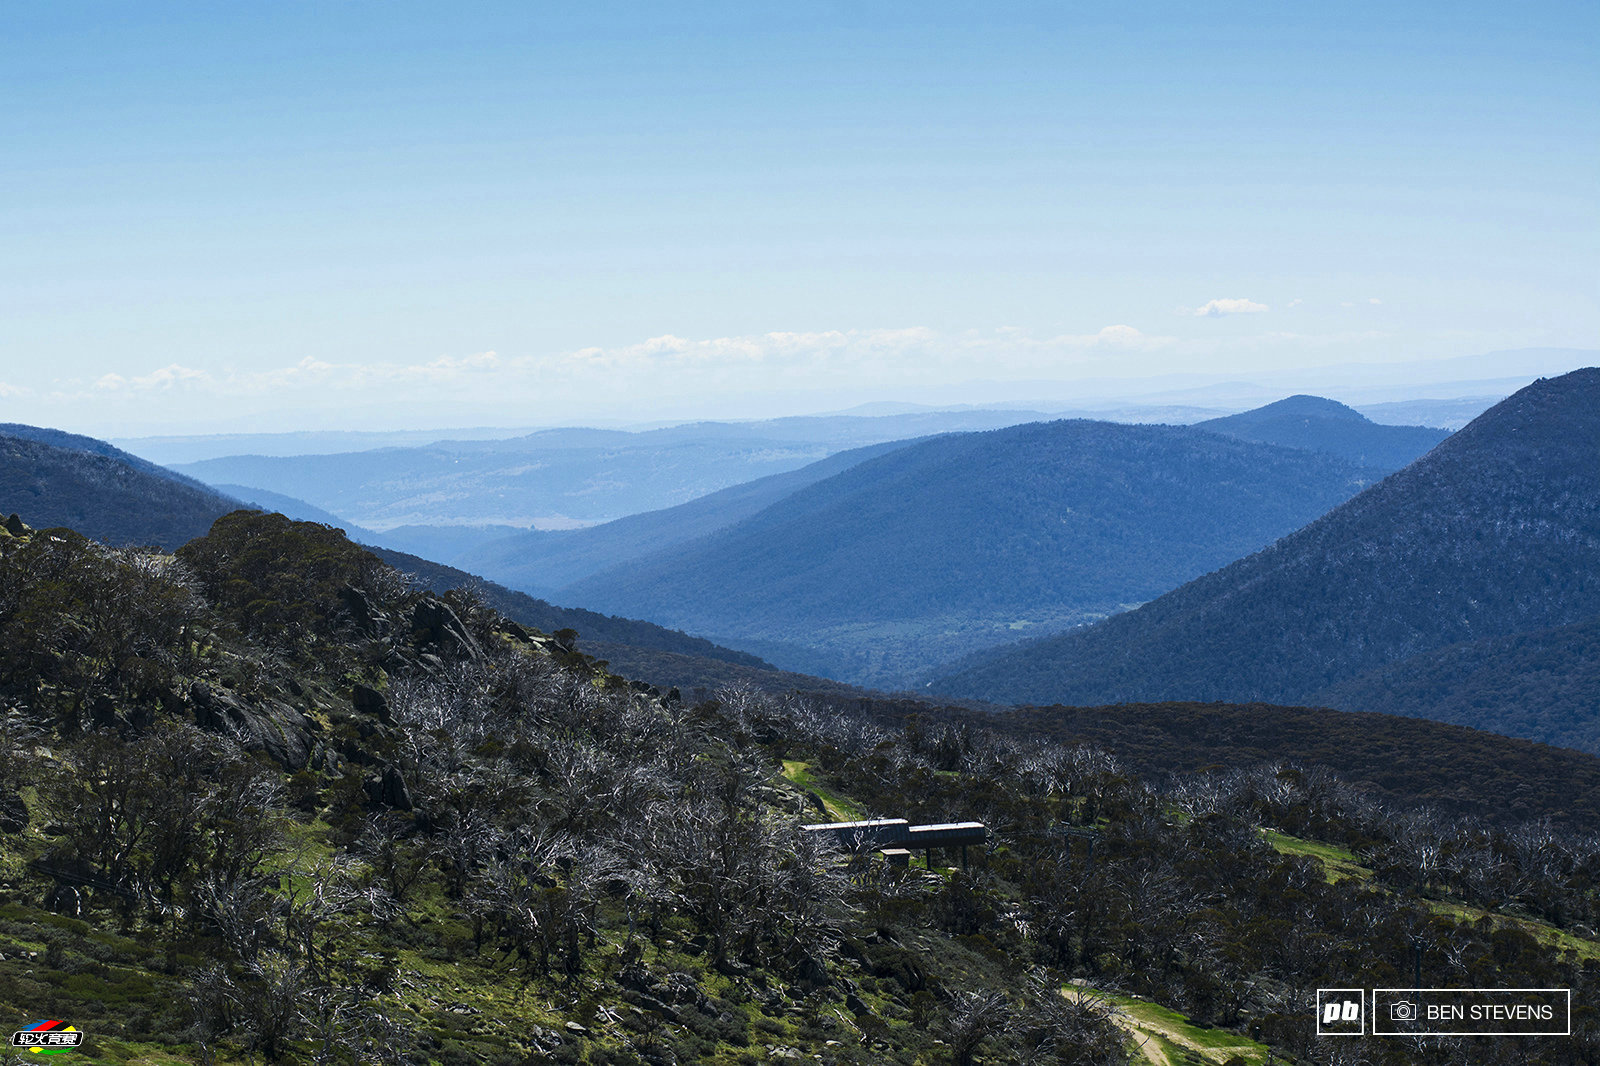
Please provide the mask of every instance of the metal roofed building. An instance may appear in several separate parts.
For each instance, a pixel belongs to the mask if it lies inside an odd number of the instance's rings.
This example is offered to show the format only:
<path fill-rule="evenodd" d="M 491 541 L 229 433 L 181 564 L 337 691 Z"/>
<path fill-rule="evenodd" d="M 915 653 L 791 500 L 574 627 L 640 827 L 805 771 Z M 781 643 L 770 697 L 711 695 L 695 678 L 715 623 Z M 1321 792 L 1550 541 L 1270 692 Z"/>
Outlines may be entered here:
<path fill-rule="evenodd" d="M 860 821 L 803 825 L 804 831 L 830 834 L 841 848 L 850 851 L 870 850 L 896 853 L 918 849 L 923 850 L 926 856 L 935 848 L 962 848 L 962 866 L 966 866 L 966 846 L 986 844 L 989 832 L 982 822 L 960 822 L 912 826 L 904 819 L 876 819 Z"/>

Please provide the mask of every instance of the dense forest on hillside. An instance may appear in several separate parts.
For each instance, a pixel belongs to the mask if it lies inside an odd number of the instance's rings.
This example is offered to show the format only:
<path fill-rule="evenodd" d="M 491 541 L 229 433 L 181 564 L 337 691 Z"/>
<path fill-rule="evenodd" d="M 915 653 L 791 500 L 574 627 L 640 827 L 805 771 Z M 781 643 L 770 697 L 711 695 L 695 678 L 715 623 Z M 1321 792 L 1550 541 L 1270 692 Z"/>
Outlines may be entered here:
<path fill-rule="evenodd" d="M 1415 937 L 1432 984 L 1573 987 L 1578 1010 L 1571 1039 L 1360 1041 L 1369 1063 L 1581 1063 L 1600 1053 L 1592 1002 L 1600 974 L 1600 840 L 1542 822 L 1497 824 L 1384 802 L 1328 774 L 1280 764 L 1221 766 L 1162 787 L 1097 747 L 1018 738 L 972 725 L 847 713 L 814 700 L 731 689 L 705 701 L 674 700 L 612 674 L 559 639 L 525 630 L 467 594 L 423 592 L 332 529 L 239 511 L 172 557 L 105 548 L 63 529 L 0 534 L 0 931 L 0 1023 L 64 1017 L 89 1035 L 88 1062 L 749 1063 L 795 1057 L 827 1063 L 1115 1063 L 1150 1045 L 1172 1060 L 1222 1047 L 1233 1063 L 1326 1063 L 1350 1047 L 1313 1036 L 1310 1001 L 1318 984 L 1397 985 Z M 797 825 L 832 814 L 983 821 L 992 836 L 963 869 L 952 854 L 906 868 L 835 850 Z"/>
<path fill-rule="evenodd" d="M 1491 639 L 1454 644 L 1381 667 L 1340 683 L 1317 695 L 1317 702 L 1340 707 L 1358 707 L 1387 714 L 1416 716 L 1473 726 L 1600 753 L 1600 617 L 1583 622 Z"/>
<path fill-rule="evenodd" d="M 1600 617 L 1600 369 L 1589 368 L 1531 385 L 1494 407 L 1413 464 L 1269 547 L 1094 627 L 994 654 L 934 683 L 936 692 L 1000 702 L 1089 705 L 1172 700 L 1311 702 L 1341 696 L 1340 709 L 1367 709 L 1357 698 L 1390 677 L 1405 691 L 1414 678 L 1397 664 L 1444 649 L 1579 624 Z M 1570 723 L 1531 721 L 1519 698 L 1521 683 L 1502 671 L 1513 664 L 1514 646 L 1490 643 L 1465 657 L 1481 656 L 1486 667 L 1468 705 L 1449 707 L 1436 696 L 1417 706 L 1448 710 L 1450 721 L 1572 745 L 1593 743 L 1592 712 Z M 1586 668 L 1575 660 L 1560 667 L 1572 685 L 1582 684 Z M 1432 683 L 1459 684 L 1418 660 Z M 1378 696 L 1376 707 L 1401 707 L 1405 698 Z M 1600 699 L 1600 689 L 1589 688 L 1577 701 Z M 1536 671 L 1554 659 L 1525 660 Z M 1364 675 L 1367 679 L 1348 690 L 1339 687 Z"/>
<path fill-rule="evenodd" d="M 1064 746 L 1087 745 L 1109 752 L 1155 786 L 1211 772 L 1221 767 L 1291 763 L 1302 771 L 1330 773 L 1382 804 L 1428 807 L 1501 825 L 1545 820 L 1575 832 L 1600 832 L 1600 758 L 1586 753 L 1412 716 L 1293 706 L 1180 702 L 1089 707 L 1005 707 L 955 705 L 902 697 L 817 692 L 811 697 L 839 713 L 865 718 L 892 729 L 916 719 L 926 728 L 980 729 L 1030 741 Z"/>
<path fill-rule="evenodd" d="M 174 549 L 239 504 L 199 484 L 161 469 L 93 439 L 34 427 L 10 426 L 16 435 L 0 430 L 0 498 L 27 523 L 39 526 L 68 526 L 94 538 L 119 546 L 151 545 Z"/>
<path fill-rule="evenodd" d="M 1381 475 L 1326 455 L 1245 442 L 1182 427 L 1060 421 L 937 438 L 899 448 L 795 492 L 755 515 L 704 538 L 596 574 L 561 590 L 566 601 L 671 625 L 753 650 L 781 666 L 813 672 L 886 690 L 908 686 L 928 671 L 973 649 L 1063 628 L 1127 608 L 1263 546 L 1329 510 Z"/>

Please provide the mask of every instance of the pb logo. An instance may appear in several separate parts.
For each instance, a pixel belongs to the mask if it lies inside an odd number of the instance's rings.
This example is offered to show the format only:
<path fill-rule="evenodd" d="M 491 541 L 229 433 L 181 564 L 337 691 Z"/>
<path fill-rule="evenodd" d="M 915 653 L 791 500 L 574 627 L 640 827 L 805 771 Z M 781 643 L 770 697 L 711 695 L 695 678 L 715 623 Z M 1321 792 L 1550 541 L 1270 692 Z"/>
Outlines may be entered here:
<path fill-rule="evenodd" d="M 1317 1035 L 1362 1035 L 1364 1031 L 1364 989 L 1319 989 L 1317 993 Z"/>

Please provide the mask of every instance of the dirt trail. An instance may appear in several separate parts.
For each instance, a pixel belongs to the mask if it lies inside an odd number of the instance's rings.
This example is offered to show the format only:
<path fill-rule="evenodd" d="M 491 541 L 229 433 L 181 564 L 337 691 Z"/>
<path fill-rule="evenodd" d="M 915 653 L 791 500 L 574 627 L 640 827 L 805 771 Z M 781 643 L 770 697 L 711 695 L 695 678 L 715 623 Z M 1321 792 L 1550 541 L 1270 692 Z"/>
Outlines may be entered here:
<path fill-rule="evenodd" d="M 1259 1049 L 1251 1045 L 1207 1046 L 1196 1041 L 1180 1029 L 1157 1018 L 1137 1017 L 1112 1002 L 1110 1020 L 1132 1036 L 1140 1054 L 1154 1066 L 1175 1066 L 1165 1048 L 1151 1036 L 1158 1036 L 1201 1057 L 1204 1061 L 1221 1064 L 1236 1055 L 1248 1056 Z M 1070 987 L 1062 990 L 1064 995 L 1073 1000 L 1081 1000 L 1086 994 L 1083 989 Z"/>

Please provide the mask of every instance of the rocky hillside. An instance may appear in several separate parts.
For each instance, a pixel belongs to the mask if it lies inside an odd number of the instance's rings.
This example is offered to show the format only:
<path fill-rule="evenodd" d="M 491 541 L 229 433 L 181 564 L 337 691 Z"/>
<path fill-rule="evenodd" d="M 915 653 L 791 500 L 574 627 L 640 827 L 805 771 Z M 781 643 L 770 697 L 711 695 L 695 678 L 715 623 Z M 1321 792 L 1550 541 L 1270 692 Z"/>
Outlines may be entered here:
<path fill-rule="evenodd" d="M 1311 1020 L 1317 986 L 1391 984 L 1415 939 L 1428 980 L 1446 986 L 1572 987 L 1576 1004 L 1593 1001 L 1600 907 L 1595 840 L 1548 824 L 1484 823 L 1388 803 L 1331 775 L 1282 764 L 1221 766 L 1157 787 L 1102 749 L 989 731 L 978 717 L 939 722 L 730 690 L 702 702 L 666 699 L 463 595 L 416 592 L 377 559 L 326 527 L 241 511 L 173 556 L 109 549 L 64 530 L 8 532 L 0 553 L 0 1026 L 62 1018 L 88 1039 L 77 1060 L 94 1063 L 712 1064 L 1129 1063 L 1154 1046 L 1170 1061 L 1325 1063 Z M 904 867 L 800 830 L 806 821 L 873 815 L 984 823 L 990 839 L 968 856 L 932 852 Z M 1373 1064 L 1578 1063 L 1600 1054 L 1600 1031 L 1581 1011 L 1571 1037 L 1456 1045 L 1367 1040 L 1359 1050 Z"/>

